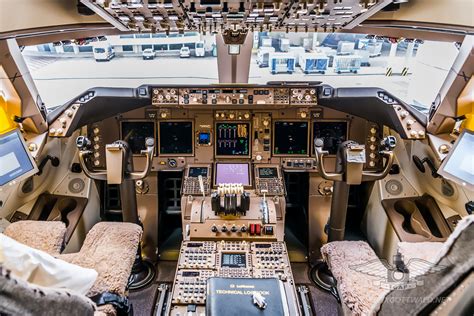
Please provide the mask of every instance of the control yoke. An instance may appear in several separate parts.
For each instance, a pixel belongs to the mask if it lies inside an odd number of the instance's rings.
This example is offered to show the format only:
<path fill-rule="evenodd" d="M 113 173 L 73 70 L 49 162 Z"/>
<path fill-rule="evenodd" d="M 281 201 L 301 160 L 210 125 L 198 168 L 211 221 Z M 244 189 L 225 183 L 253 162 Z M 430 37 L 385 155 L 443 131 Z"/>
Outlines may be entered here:
<path fill-rule="evenodd" d="M 140 180 L 146 178 L 151 170 L 154 151 L 154 144 L 155 142 L 153 138 L 147 138 L 145 141 L 146 149 L 141 151 L 141 154 L 146 156 L 146 165 L 144 171 L 133 171 L 133 165 L 128 144 L 124 141 L 119 140 L 106 146 L 106 161 L 109 168 L 105 170 L 95 170 L 89 167 L 92 165 L 90 159 L 93 153 L 90 149 L 91 141 L 84 136 L 79 136 L 76 140 L 76 144 L 79 150 L 79 161 L 84 172 L 89 178 L 97 180 L 105 180 L 110 184 L 120 184 L 125 180 Z"/>
<path fill-rule="evenodd" d="M 154 151 L 154 138 L 146 138 L 145 143 L 146 149 L 140 152 L 146 156 L 146 165 L 143 171 L 133 171 L 133 157 L 129 146 L 127 142 L 120 140 L 106 146 L 106 162 L 107 168 L 104 170 L 95 170 L 88 167 L 93 164 L 91 160 L 92 152 L 90 149 L 91 141 L 84 136 L 79 136 L 76 140 L 76 144 L 79 150 L 79 161 L 84 172 L 90 179 L 107 181 L 108 184 L 116 184 L 120 185 L 120 196 L 122 211 L 122 218 L 123 222 L 129 222 L 141 225 L 138 214 L 136 194 L 135 181 L 145 179 L 151 170 Z M 137 289 L 148 285 L 154 278 L 155 274 L 154 265 L 150 262 L 143 259 L 141 253 L 141 245 L 139 244 L 134 264 L 132 268 L 131 281 L 130 288 Z"/>
<path fill-rule="evenodd" d="M 323 178 L 332 181 L 342 181 L 348 184 L 361 184 L 361 182 L 374 181 L 385 177 L 389 172 L 393 163 L 394 156 L 392 151 L 396 144 L 396 139 L 392 136 L 387 136 L 381 143 L 383 149 L 380 153 L 386 160 L 382 172 L 373 172 L 363 171 L 363 166 L 365 163 L 365 150 L 364 146 L 352 141 L 347 141 L 340 145 L 343 147 L 338 149 L 342 151 L 342 159 L 338 159 L 336 170 L 339 169 L 335 173 L 327 172 L 324 166 L 324 156 L 329 155 L 328 151 L 323 150 L 324 142 L 322 138 L 317 138 L 314 140 L 314 144 L 319 172 Z"/>
<path fill-rule="evenodd" d="M 350 185 L 357 185 L 363 182 L 372 181 L 384 178 L 389 172 L 392 166 L 394 158 L 393 149 L 396 144 L 396 140 L 394 136 L 389 136 L 381 142 L 382 151 L 381 149 L 380 154 L 385 157 L 385 164 L 381 172 L 372 172 L 364 171 L 363 168 L 366 161 L 365 157 L 365 146 L 352 141 L 346 141 L 339 146 L 336 159 L 336 169 L 334 173 L 327 172 L 323 162 L 324 156 L 329 153 L 323 149 L 324 143 L 322 139 L 315 139 L 314 143 L 319 171 L 323 178 L 334 182 L 333 198 L 331 204 L 331 210 L 328 228 L 328 242 L 344 240 L 345 226 L 349 195 L 349 191 Z"/>

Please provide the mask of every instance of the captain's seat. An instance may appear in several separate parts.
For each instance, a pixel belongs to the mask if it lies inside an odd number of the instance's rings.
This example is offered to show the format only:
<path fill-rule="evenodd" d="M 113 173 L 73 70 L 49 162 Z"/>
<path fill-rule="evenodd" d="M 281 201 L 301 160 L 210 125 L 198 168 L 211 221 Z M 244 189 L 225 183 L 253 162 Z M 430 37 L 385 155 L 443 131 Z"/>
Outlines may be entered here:
<path fill-rule="evenodd" d="M 20 314 L 25 315 L 51 315 L 56 314 L 83 315 L 95 313 L 97 315 L 114 315 L 127 313 L 129 309 L 127 295 L 129 280 L 136 257 L 137 251 L 142 234 L 142 230 L 139 225 L 131 223 L 99 222 L 89 231 L 79 252 L 66 254 L 60 254 L 66 228 L 62 222 L 54 221 L 20 221 L 10 224 L 4 231 L 5 236 L 18 242 L 16 246 L 27 250 L 14 255 L 13 259 L 21 265 L 25 265 L 19 260 L 28 260 L 31 268 L 25 267 L 22 276 L 29 274 L 28 278 L 37 280 L 41 278 L 40 282 L 26 282 L 25 278 L 19 277 L 18 273 L 10 273 L 9 268 L 1 263 L 7 258 L 0 258 L 0 309 L 12 315 Z M 84 296 L 78 294 L 79 289 L 61 285 L 68 281 L 66 272 L 76 268 L 83 272 L 92 271 L 96 276 L 83 292 Z M 63 266 L 61 260 L 71 263 L 70 268 Z M 42 271 L 46 271 L 42 277 L 37 276 Z M 57 286 L 45 284 L 50 284 L 55 280 Z M 0 242 L 0 257 L 2 254 Z M 20 273 L 23 267 L 19 267 Z"/>
<path fill-rule="evenodd" d="M 472 287 L 474 283 L 474 258 L 472 254 L 474 250 L 474 215 L 470 215 L 459 222 L 455 230 L 444 243 L 427 242 L 421 243 L 399 243 L 397 259 L 393 264 L 383 259 L 379 259 L 369 244 L 363 241 L 337 241 L 328 243 L 321 248 L 321 252 L 337 283 L 337 287 L 343 306 L 344 313 L 348 315 L 409 315 L 429 314 L 435 309 L 439 311 L 444 308 L 442 315 L 453 311 L 448 303 L 454 299 L 458 299 L 456 314 L 468 314 L 466 309 L 472 309 L 472 292 L 469 293 L 468 284 Z"/>

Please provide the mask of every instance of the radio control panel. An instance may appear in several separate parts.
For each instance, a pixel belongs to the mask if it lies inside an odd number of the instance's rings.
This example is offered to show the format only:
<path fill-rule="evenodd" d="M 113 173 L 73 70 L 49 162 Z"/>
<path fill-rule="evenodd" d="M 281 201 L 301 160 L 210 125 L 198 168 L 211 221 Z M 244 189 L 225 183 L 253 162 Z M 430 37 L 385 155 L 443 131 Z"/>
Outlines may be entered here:
<path fill-rule="evenodd" d="M 296 301 L 296 293 L 287 250 L 284 242 L 257 242 L 235 241 L 185 241 L 182 245 L 172 293 L 171 315 L 184 315 L 189 305 L 195 305 L 196 310 L 204 310 L 206 299 L 207 280 L 212 277 L 241 278 L 277 278 L 283 282 L 288 299 Z M 194 262 L 194 267 L 182 264 L 186 262 Z M 209 267 L 208 263 L 215 260 L 215 264 Z"/>

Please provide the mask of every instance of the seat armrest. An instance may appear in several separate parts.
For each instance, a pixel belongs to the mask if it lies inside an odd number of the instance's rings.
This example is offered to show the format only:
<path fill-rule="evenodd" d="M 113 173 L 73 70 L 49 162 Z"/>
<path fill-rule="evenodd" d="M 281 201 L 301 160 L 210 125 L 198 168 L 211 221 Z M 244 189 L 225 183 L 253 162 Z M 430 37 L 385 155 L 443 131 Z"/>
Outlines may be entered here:
<path fill-rule="evenodd" d="M 4 234 L 17 241 L 31 247 L 45 252 L 56 257 L 60 253 L 64 244 L 64 240 L 66 231 L 66 226 L 63 222 L 57 221 L 40 221 L 24 220 L 22 221 L 14 222 L 6 227 Z"/>

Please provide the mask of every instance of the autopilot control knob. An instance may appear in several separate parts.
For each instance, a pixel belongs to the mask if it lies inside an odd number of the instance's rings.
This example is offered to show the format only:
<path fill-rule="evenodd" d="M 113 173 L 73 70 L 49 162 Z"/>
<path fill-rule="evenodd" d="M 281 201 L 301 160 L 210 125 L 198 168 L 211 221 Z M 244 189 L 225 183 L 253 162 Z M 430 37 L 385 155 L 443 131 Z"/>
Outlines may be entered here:
<path fill-rule="evenodd" d="M 213 233 L 217 233 L 218 231 L 218 229 L 216 225 L 213 225 L 211 229 L 211 230 Z"/>
<path fill-rule="evenodd" d="M 78 136 L 76 140 L 76 144 L 77 148 L 81 150 L 89 148 L 91 146 L 91 142 L 87 137 L 83 136 Z"/>
<path fill-rule="evenodd" d="M 224 225 L 223 227 L 222 225 L 221 232 L 223 232 L 224 233 L 228 231 L 227 227 Z"/>
<path fill-rule="evenodd" d="M 234 224 L 231 229 L 231 232 L 235 233 L 236 231 L 237 233 L 237 228 Z"/>
<path fill-rule="evenodd" d="M 240 230 L 243 234 L 244 233 L 247 231 L 247 227 L 244 225 L 243 225 Z"/>

